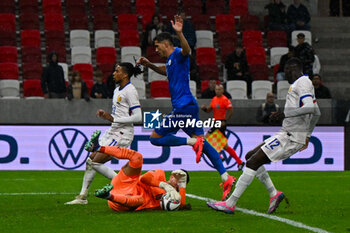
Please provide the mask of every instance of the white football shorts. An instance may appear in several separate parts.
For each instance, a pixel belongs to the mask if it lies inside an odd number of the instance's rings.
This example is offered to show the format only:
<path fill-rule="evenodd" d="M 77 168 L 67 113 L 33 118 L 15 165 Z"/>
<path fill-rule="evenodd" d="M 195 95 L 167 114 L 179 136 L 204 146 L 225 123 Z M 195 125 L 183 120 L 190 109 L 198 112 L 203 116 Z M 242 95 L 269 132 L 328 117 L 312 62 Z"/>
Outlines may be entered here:
<path fill-rule="evenodd" d="M 105 132 L 99 140 L 99 144 L 102 146 L 115 146 L 122 147 L 126 148 L 129 147 L 133 140 L 134 135 L 133 131 L 133 129 L 131 133 L 129 128 L 128 130 L 126 129 L 120 128 L 116 129 L 112 128 L 107 129 Z"/>
<path fill-rule="evenodd" d="M 290 135 L 286 132 L 279 132 L 265 140 L 265 144 L 261 146 L 261 148 L 272 162 L 276 162 L 287 159 L 288 158 L 300 150 L 304 145 L 290 140 Z"/>

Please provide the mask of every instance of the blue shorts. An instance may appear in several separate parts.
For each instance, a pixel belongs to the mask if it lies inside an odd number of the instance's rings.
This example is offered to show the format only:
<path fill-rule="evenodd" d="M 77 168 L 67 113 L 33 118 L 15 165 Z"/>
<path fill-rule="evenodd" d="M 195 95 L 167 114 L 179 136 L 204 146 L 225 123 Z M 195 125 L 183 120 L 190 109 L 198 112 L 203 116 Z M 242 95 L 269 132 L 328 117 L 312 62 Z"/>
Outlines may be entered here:
<path fill-rule="evenodd" d="M 164 117 L 161 125 L 160 128 L 156 128 L 155 131 L 158 135 L 165 136 L 169 134 L 176 134 L 180 128 L 181 129 L 188 135 L 191 136 L 194 134 L 197 135 L 204 135 L 204 132 L 203 127 L 197 127 L 196 124 L 192 125 L 191 123 L 189 127 L 180 127 L 180 124 L 174 125 L 175 122 L 179 122 L 182 121 L 186 124 L 187 120 L 193 122 L 194 119 L 196 123 L 199 119 L 198 115 L 199 109 L 197 104 L 191 104 L 193 105 L 188 105 L 180 109 L 173 109 L 173 111 Z"/>

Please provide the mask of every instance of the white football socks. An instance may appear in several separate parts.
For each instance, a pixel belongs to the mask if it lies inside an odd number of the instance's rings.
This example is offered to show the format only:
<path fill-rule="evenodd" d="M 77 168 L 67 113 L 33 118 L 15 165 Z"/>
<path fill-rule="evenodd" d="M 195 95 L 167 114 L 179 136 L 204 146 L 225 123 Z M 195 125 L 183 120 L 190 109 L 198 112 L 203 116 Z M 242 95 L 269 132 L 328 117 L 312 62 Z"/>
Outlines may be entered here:
<path fill-rule="evenodd" d="M 104 164 L 100 163 L 92 162 L 92 168 L 96 171 L 103 175 L 104 176 L 109 179 L 114 179 L 112 178 L 118 174 L 112 169 Z"/>
<path fill-rule="evenodd" d="M 87 164 L 86 169 L 84 175 L 82 187 L 80 194 L 82 196 L 87 197 L 89 188 L 95 176 L 96 172 L 92 167 L 91 165 Z"/>
<path fill-rule="evenodd" d="M 197 138 L 187 138 L 187 145 L 194 146 L 197 140 Z"/>
<path fill-rule="evenodd" d="M 259 180 L 260 181 L 264 184 L 269 193 L 270 197 L 272 197 L 276 195 L 277 193 L 277 191 L 275 187 L 264 166 L 263 165 L 259 167 L 257 171 L 256 176 Z"/>
<path fill-rule="evenodd" d="M 230 207 L 231 207 L 235 206 L 238 200 L 248 186 L 250 185 L 254 178 L 256 174 L 256 171 L 253 170 L 247 167 L 246 167 L 243 172 L 243 173 L 239 178 L 237 182 L 236 186 L 232 194 L 228 200 L 226 201 L 226 205 Z"/>
<path fill-rule="evenodd" d="M 228 173 L 226 172 L 222 174 L 221 173 L 221 178 L 224 183 L 228 178 Z"/>

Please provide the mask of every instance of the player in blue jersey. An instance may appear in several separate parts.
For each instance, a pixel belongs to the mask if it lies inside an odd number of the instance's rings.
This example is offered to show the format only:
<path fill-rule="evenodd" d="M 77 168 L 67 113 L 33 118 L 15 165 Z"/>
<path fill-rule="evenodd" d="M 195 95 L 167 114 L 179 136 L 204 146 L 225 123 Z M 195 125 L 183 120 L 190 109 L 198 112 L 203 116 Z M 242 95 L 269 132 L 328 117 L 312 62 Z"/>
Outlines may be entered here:
<path fill-rule="evenodd" d="M 173 28 L 176 32 L 181 44 L 181 48 L 174 47 L 172 37 L 168 32 L 161 33 L 155 38 L 154 43 L 156 48 L 156 52 L 162 57 L 167 59 L 165 66 L 156 66 L 147 59 L 142 56 L 136 63 L 149 68 L 160 74 L 167 76 L 169 83 L 169 88 L 173 110 L 167 116 L 165 121 L 179 122 L 182 121 L 187 122 L 193 120 L 199 120 L 198 114 L 199 108 L 196 100 L 191 93 L 189 86 L 189 76 L 190 62 L 189 55 L 191 51 L 189 45 L 182 32 L 183 20 L 180 16 L 175 16 L 175 22 L 171 21 Z M 174 146 L 191 145 L 196 153 L 196 160 L 198 163 L 204 151 L 214 166 L 220 174 L 222 179 L 223 195 L 223 201 L 227 198 L 236 179 L 228 174 L 225 169 L 218 153 L 204 138 L 204 132 L 202 127 L 198 127 L 196 124 L 182 128 L 185 133 L 191 137 L 187 138 L 174 136 L 180 128 L 179 124 L 177 126 L 166 124 L 167 128 L 162 126 L 154 130 L 150 136 L 150 140 L 153 145 L 160 146 Z"/>

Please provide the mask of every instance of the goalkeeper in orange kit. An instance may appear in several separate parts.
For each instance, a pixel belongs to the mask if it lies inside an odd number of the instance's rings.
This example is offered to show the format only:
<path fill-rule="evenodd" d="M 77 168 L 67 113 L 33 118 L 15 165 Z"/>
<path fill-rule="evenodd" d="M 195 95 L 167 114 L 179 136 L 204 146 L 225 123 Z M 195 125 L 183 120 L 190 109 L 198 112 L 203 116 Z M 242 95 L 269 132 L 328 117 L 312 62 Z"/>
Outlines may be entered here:
<path fill-rule="evenodd" d="M 98 142 L 101 131 L 97 130 L 93 134 L 85 146 L 85 149 L 90 152 L 97 151 L 110 155 L 118 159 L 125 159 L 130 160 L 122 168 L 118 174 L 112 179 L 111 183 L 102 188 L 95 191 L 95 196 L 102 198 L 107 199 L 109 207 L 115 211 L 135 211 L 147 209 L 160 209 L 160 199 L 165 194 L 174 201 L 181 201 L 180 209 L 185 207 L 185 191 L 189 178 L 187 171 L 183 170 L 177 170 L 173 171 L 168 181 L 166 181 L 165 172 L 160 169 L 151 170 L 141 176 L 141 172 L 143 161 L 142 154 L 133 150 L 125 148 L 113 146 L 100 146 Z"/>

